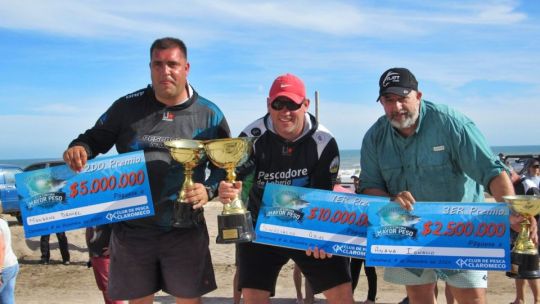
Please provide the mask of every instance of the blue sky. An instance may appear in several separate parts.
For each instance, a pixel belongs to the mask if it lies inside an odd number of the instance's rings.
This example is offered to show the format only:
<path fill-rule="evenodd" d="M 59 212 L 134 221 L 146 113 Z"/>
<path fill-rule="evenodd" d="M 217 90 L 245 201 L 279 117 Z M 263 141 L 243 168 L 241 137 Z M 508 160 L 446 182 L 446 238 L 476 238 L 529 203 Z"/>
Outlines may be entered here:
<path fill-rule="evenodd" d="M 214 101 L 224 112 L 235 135 L 245 126 L 266 112 L 265 100 L 271 83 L 276 76 L 288 72 L 296 74 L 304 80 L 312 100 L 310 111 L 314 112 L 314 90 L 320 94 L 319 120 L 333 132 L 341 149 L 359 149 L 364 133 L 384 111 L 376 101 L 379 75 L 389 67 L 407 67 L 415 74 L 425 99 L 451 105 L 473 119 L 485 135 L 490 145 L 540 145 L 540 4 L 536 1 L 493 1 L 489 0 L 439 1 L 354 1 L 199 1 L 128 1 L 0 0 L 0 159 L 59 157 L 71 140 L 93 124 L 115 99 L 146 86 L 150 82 L 149 61 L 149 45 L 157 38 L 171 35 L 186 41 L 191 68 L 189 81 L 201 95 Z"/>

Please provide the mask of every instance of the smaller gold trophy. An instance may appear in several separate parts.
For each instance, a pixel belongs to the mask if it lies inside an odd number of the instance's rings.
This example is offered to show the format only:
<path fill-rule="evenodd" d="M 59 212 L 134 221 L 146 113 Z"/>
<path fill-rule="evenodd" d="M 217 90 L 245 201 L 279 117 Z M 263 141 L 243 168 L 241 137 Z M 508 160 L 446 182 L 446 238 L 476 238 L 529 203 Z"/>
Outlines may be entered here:
<path fill-rule="evenodd" d="M 209 159 L 218 167 L 226 170 L 227 174 L 226 181 L 234 184 L 236 178 L 235 169 L 250 158 L 254 138 L 244 137 L 238 138 L 230 138 L 211 140 L 205 142 L 205 149 Z M 232 202 L 223 206 L 222 214 L 218 216 L 218 234 L 216 242 L 221 244 L 228 243 L 248 242 L 253 240 L 255 236 L 251 214 L 246 208 L 244 204 L 240 198 L 236 197 Z"/>
<path fill-rule="evenodd" d="M 173 159 L 179 163 L 184 167 L 184 182 L 178 194 L 178 199 L 174 202 L 173 213 L 172 226 L 178 228 L 188 228 L 193 226 L 193 204 L 185 202 L 185 188 L 193 186 L 192 174 L 195 167 L 205 159 L 205 152 L 203 143 L 197 140 L 183 139 L 178 139 L 176 140 L 171 140 L 164 143 L 168 149 Z"/>
<path fill-rule="evenodd" d="M 521 224 L 521 229 L 515 242 L 511 255 L 511 259 L 512 267 L 510 271 L 506 273 L 509 277 L 521 279 L 535 279 L 540 278 L 539 261 L 538 250 L 536 246 L 529 237 L 530 229 L 530 221 L 526 218 Z M 503 196 L 504 200 L 508 203 L 509 207 L 512 211 L 525 217 L 529 217 L 534 216 L 540 213 L 540 196 L 526 195 L 517 195 L 513 196 Z"/>

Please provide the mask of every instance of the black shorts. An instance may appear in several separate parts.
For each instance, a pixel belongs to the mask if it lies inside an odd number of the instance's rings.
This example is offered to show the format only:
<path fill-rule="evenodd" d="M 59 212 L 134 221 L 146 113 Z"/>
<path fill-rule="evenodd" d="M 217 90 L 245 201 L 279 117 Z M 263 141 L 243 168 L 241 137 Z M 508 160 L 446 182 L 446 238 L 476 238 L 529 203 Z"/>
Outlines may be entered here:
<path fill-rule="evenodd" d="M 238 244 L 239 272 L 239 288 L 249 288 L 269 291 L 274 296 L 277 279 L 282 266 L 291 259 L 298 265 L 304 275 L 311 285 L 315 294 L 319 293 L 337 286 L 351 281 L 349 265 L 349 259 L 344 257 L 336 256 L 324 259 L 315 259 L 314 257 L 306 256 L 305 251 L 265 245 L 250 242 Z"/>
<path fill-rule="evenodd" d="M 179 298 L 194 298 L 199 297 L 217 288 L 209 248 L 209 237 L 205 223 L 198 228 L 186 229 L 174 229 L 167 231 L 138 228 L 130 228 L 122 224 L 116 224 L 113 229 L 110 244 L 111 255 L 110 264 L 109 295 L 112 299 L 119 300 L 135 299 L 153 294 L 160 290 Z"/>

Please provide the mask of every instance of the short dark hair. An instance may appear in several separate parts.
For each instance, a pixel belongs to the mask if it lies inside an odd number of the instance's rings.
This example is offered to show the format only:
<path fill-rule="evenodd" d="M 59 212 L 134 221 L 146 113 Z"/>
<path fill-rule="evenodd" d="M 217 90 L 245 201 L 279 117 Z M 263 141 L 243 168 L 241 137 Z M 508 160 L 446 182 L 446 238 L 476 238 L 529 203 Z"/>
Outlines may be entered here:
<path fill-rule="evenodd" d="M 150 50 L 150 58 L 152 58 L 152 54 L 155 49 L 163 50 L 171 48 L 178 47 L 183 53 L 185 58 L 187 59 L 187 48 L 184 42 L 181 40 L 177 38 L 169 37 L 166 37 L 155 40 L 152 44 Z"/>

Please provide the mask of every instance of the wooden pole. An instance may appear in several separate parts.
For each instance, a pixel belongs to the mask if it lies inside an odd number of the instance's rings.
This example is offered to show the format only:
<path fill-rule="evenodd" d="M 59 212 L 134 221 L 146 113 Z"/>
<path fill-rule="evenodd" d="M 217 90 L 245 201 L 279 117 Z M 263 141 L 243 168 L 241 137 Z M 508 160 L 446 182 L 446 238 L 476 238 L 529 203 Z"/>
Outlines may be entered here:
<path fill-rule="evenodd" d="M 318 122 L 319 120 L 319 92 L 317 91 L 315 91 L 315 115 Z"/>

